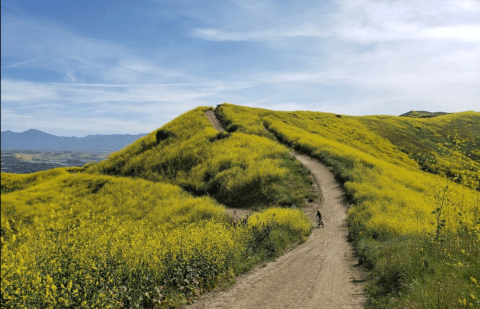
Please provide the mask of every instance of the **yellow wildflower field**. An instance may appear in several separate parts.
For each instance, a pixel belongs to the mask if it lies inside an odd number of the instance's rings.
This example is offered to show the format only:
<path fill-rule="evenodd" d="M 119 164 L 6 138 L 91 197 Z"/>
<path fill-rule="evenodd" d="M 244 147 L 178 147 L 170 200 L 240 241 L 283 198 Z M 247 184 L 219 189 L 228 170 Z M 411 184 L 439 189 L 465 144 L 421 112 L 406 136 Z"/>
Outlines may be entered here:
<path fill-rule="evenodd" d="M 144 306 L 165 307 L 189 302 L 205 291 L 251 266 L 244 262 L 260 251 L 251 249 L 252 244 L 262 246 L 251 241 L 253 223 L 235 224 L 227 214 L 224 207 L 209 197 L 193 197 L 177 186 L 165 183 L 156 183 L 142 179 L 82 173 L 82 168 L 57 169 L 26 175 L 2 174 L 2 202 L 1 237 L 2 255 L 1 276 L 2 308 L 32 308 L 98 307 L 107 308 Z M 286 229 L 289 239 L 283 239 L 285 246 L 294 241 L 304 241 L 311 230 L 311 222 L 306 216 L 298 217 L 299 210 L 287 209 L 271 209 L 274 213 L 278 211 L 280 215 L 259 230 L 271 227 L 269 232 L 276 228 Z M 291 221 L 285 221 L 285 213 L 290 213 Z"/>
<path fill-rule="evenodd" d="M 240 132 L 231 133 L 218 133 L 204 114 L 210 107 L 199 107 L 182 115 L 118 152 L 111 154 L 108 159 L 86 168 L 86 172 L 141 178 L 153 181 L 167 182 L 180 186 L 192 194 L 199 195 L 208 194 L 228 206 L 250 208 L 255 205 L 266 207 L 273 205 L 305 205 L 305 196 L 309 194 L 311 181 L 308 177 L 308 171 L 288 154 L 288 148 L 269 138 Z"/>
<path fill-rule="evenodd" d="M 479 305 L 480 286 L 477 282 L 480 272 L 480 165 L 479 149 L 480 141 L 480 112 L 470 112 L 447 114 L 438 113 L 432 118 L 418 118 L 387 116 L 352 116 L 315 112 L 278 112 L 232 105 L 224 103 L 214 112 L 230 132 L 249 132 L 272 138 L 270 133 L 283 144 L 314 157 L 329 166 L 345 189 L 350 204 L 347 221 L 349 229 L 349 237 L 354 241 L 361 264 L 372 272 L 368 292 L 370 297 L 368 306 L 374 308 L 437 308 L 441 305 L 450 308 L 472 308 Z"/>
<path fill-rule="evenodd" d="M 435 232 L 438 217 L 431 213 L 438 208 L 441 202 L 444 209 L 440 219 L 446 221 L 445 229 L 454 232 L 463 226 L 473 229 L 480 219 L 479 192 L 473 188 L 478 188 L 480 161 L 473 156 L 478 150 L 475 143 L 480 133 L 480 129 L 474 125 L 475 121 L 480 124 L 480 113 L 468 113 L 440 116 L 444 118 L 414 119 L 386 116 L 370 116 L 358 117 L 312 112 L 279 112 L 222 104 L 218 113 L 236 130 L 248 132 L 259 132 L 266 128 L 287 145 L 311 155 L 333 168 L 338 177 L 342 178 L 348 194 L 356 205 L 349 210 L 351 225 L 362 226 L 363 233 L 377 235 L 382 233 L 399 234 L 426 234 Z M 429 136 L 439 135 L 449 129 L 456 130 L 454 124 L 460 116 L 465 121 L 457 133 L 457 139 L 465 138 L 467 146 L 463 147 L 461 142 L 453 145 L 434 145 L 438 148 L 425 149 L 436 155 L 435 160 L 438 167 L 436 174 L 425 173 L 411 152 L 417 150 L 414 138 L 408 139 L 394 136 L 392 132 L 409 137 L 407 128 L 432 132 Z M 442 201 L 438 199 L 447 181 L 446 175 L 451 175 L 449 189 Z M 463 153 L 457 151 L 453 157 L 451 153 L 455 151 L 454 147 L 466 149 Z"/>

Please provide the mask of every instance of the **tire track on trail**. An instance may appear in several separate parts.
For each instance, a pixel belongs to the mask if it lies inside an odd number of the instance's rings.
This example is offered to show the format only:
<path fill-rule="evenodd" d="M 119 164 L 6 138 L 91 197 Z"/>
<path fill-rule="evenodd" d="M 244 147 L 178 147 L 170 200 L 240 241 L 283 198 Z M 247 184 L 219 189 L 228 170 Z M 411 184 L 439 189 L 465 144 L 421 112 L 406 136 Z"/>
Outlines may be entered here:
<path fill-rule="evenodd" d="M 363 283 L 365 275 L 357 265 L 357 260 L 353 254 L 353 249 L 347 241 L 346 210 L 344 203 L 344 193 L 331 172 L 326 166 L 307 156 L 295 153 L 295 157 L 310 170 L 315 182 L 320 189 L 323 199 L 319 204 L 304 209 L 305 213 L 315 222 L 315 210 L 320 209 L 325 224 L 325 228 L 315 228 L 307 241 L 291 251 L 271 262 L 256 267 L 247 273 L 237 277 L 237 282 L 229 289 L 225 291 L 214 291 L 203 295 L 193 304 L 188 307 L 194 309 L 227 308 L 234 309 L 267 308 L 363 308 L 366 300 L 363 291 Z"/>

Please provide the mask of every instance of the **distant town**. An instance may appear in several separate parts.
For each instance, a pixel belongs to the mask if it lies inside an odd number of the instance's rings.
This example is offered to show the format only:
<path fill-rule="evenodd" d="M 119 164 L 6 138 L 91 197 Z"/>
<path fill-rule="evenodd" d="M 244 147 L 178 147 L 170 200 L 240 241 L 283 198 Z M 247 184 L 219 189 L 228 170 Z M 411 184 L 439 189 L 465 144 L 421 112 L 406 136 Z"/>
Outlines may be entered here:
<path fill-rule="evenodd" d="M 122 135 L 118 134 L 110 135 L 90 135 L 82 138 L 72 137 L 61 137 L 53 135 L 35 129 L 31 129 L 21 133 L 17 133 L 10 131 L 1 132 L 1 172 L 14 173 L 31 173 L 58 167 L 77 166 L 82 166 L 89 162 L 98 162 L 107 158 L 110 153 L 120 150 L 146 134 L 131 135 L 127 134 Z"/>
<path fill-rule="evenodd" d="M 53 151 L 31 150 L 1 150 L 1 172 L 12 173 L 31 173 L 58 167 L 77 166 L 82 166 L 89 162 L 98 162 L 108 157 L 108 153 L 100 153 L 73 151 Z"/>

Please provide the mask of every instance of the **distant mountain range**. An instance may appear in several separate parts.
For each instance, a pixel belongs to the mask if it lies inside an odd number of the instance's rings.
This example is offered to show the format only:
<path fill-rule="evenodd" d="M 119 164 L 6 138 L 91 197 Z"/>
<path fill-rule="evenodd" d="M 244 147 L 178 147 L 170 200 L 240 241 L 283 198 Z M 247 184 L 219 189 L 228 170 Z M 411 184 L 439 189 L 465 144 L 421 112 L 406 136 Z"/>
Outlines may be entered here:
<path fill-rule="evenodd" d="M 85 137 L 61 137 L 50 134 L 34 129 L 31 129 L 21 133 L 16 133 L 9 130 L 1 133 L 1 150 L 43 150 L 56 151 L 60 150 L 102 152 L 110 152 L 119 150 L 130 144 L 139 138 L 148 134 L 140 134 L 136 135 L 124 134 L 103 135 L 99 134 L 95 135 L 89 135 Z"/>

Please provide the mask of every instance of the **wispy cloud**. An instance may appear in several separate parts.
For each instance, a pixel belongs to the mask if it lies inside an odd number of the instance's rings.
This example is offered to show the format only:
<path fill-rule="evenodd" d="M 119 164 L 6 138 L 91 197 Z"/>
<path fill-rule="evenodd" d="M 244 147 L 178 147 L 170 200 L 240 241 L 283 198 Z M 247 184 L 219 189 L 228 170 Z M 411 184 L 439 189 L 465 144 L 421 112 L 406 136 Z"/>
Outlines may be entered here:
<path fill-rule="evenodd" d="M 85 115 L 74 118 L 67 116 L 56 115 L 54 114 L 43 117 L 37 117 L 33 115 L 29 115 L 2 108 L 2 131 L 7 130 L 6 128 L 15 132 L 22 132 L 31 128 L 35 128 L 46 132 L 60 136 L 71 136 L 82 137 L 88 135 L 101 133 L 104 134 L 134 134 L 147 133 L 161 126 L 161 124 L 170 119 L 159 119 L 158 126 L 152 126 L 152 124 L 138 119 L 121 119 L 114 117 L 92 117 Z"/>
<path fill-rule="evenodd" d="M 6 69 L 7 68 L 11 68 L 27 66 L 31 65 L 39 61 L 39 59 L 31 59 L 33 60 L 22 61 L 13 63 L 2 67 L 2 68 Z"/>
<path fill-rule="evenodd" d="M 155 22 L 174 23 L 178 35 L 167 40 L 138 46 L 113 39 L 109 40 L 70 28 L 64 24 L 2 14 L 2 131 L 6 124 L 25 123 L 26 128 L 56 122 L 58 127 L 70 125 L 78 130 L 84 122 L 83 132 L 100 133 L 110 130 L 121 132 L 146 132 L 198 105 L 214 105 L 225 102 L 283 110 L 305 109 L 348 114 L 401 113 L 415 108 L 450 111 L 478 110 L 480 90 L 480 3 L 474 0 L 390 1 L 358 0 L 313 1 L 299 0 L 288 4 L 268 0 L 233 0 L 221 2 L 171 1 L 151 1 L 159 7 L 150 9 L 149 22 L 141 27 L 154 29 Z M 35 117 L 24 114 L 29 110 L 35 111 Z M 112 127 L 98 131 L 103 123 Z M 132 117 L 144 120 L 134 121 Z M 43 74 L 49 78 L 39 78 Z"/>
<path fill-rule="evenodd" d="M 65 124 L 61 119 L 70 117 L 75 124 L 85 124 L 82 130 L 93 134 L 102 124 L 106 125 L 110 122 L 116 124 L 115 128 L 108 128 L 108 131 L 143 133 L 151 131 L 168 121 L 196 106 L 205 105 L 209 106 L 222 103 L 239 91 L 249 88 L 251 84 L 243 82 L 220 82 L 216 81 L 199 83 L 145 84 L 87 84 L 65 83 L 42 83 L 19 81 L 2 79 L 2 119 L 2 131 L 4 126 L 17 122 L 11 115 L 18 115 L 22 112 L 28 111 L 35 114 L 36 120 L 21 121 L 26 130 L 34 124 L 41 125 L 34 128 L 41 129 L 48 121 Z M 91 119 L 86 122 L 82 120 L 87 117 Z M 49 119 L 46 123 L 38 119 Z M 134 126 L 128 125 L 133 123 L 142 124 Z M 149 131 L 140 131 L 147 127 Z M 130 119 L 141 119 L 135 122 Z M 97 125 L 86 125 L 96 122 Z M 9 112 L 3 116 L 4 111 Z M 108 123 L 104 121 L 110 119 Z"/>
<path fill-rule="evenodd" d="M 300 25 L 293 29 L 286 27 L 283 29 L 269 29 L 253 31 L 247 31 L 243 32 L 239 31 L 230 31 L 222 29 L 206 28 L 197 28 L 192 31 L 193 36 L 212 41 L 267 41 L 294 38 L 319 38 L 328 36 L 328 34 L 321 30 L 316 28 L 310 24 L 306 24 L 304 25 Z"/>
<path fill-rule="evenodd" d="M 310 27 L 308 32 L 287 32 L 279 21 L 277 30 L 261 29 L 242 31 L 235 29 L 211 29 L 202 32 L 198 29 L 193 34 L 208 40 L 245 40 L 270 42 L 279 38 L 291 42 L 293 52 L 302 53 L 302 49 L 309 50 L 317 50 L 317 56 L 311 51 L 310 69 L 292 70 L 272 70 L 259 73 L 254 79 L 270 84 L 283 84 L 296 89 L 306 84 L 329 85 L 344 85 L 345 90 L 355 88 L 370 91 L 369 99 L 359 98 L 356 104 L 360 107 L 352 110 L 366 110 L 360 106 L 378 106 L 384 104 L 390 104 L 394 113 L 396 109 L 394 102 L 401 102 L 406 105 L 422 104 L 449 111 L 458 111 L 456 102 L 462 102 L 461 109 L 478 109 L 480 86 L 480 4 L 474 1 L 440 1 L 428 2 L 408 1 L 382 2 L 366 0 L 354 1 L 338 1 L 336 11 L 326 16 L 319 13 L 320 18 L 325 17 L 328 22 L 316 28 L 314 20 L 307 20 L 300 18 L 296 21 L 298 26 L 307 23 Z M 312 38 L 297 45 L 296 39 L 302 36 Z M 339 100 L 337 108 L 342 109 L 341 105 L 350 103 Z M 273 44 L 271 52 L 279 46 Z M 318 103 L 327 108 L 327 103 Z"/>

